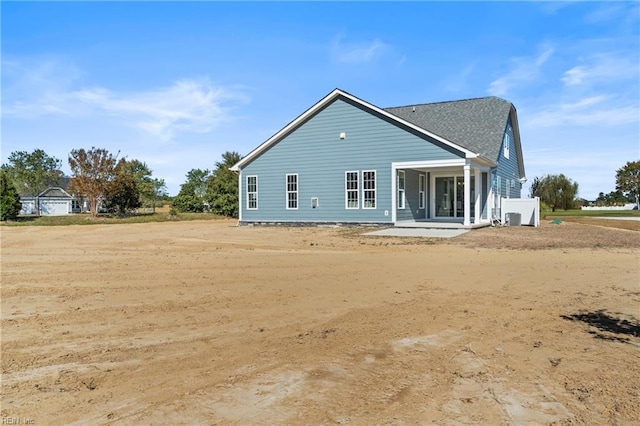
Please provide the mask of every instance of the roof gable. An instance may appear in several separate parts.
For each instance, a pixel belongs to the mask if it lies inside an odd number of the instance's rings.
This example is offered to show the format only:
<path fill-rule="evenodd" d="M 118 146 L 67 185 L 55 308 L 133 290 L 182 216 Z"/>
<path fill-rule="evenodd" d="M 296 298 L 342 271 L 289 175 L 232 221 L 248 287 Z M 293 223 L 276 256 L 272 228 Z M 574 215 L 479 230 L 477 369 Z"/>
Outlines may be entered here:
<path fill-rule="evenodd" d="M 473 158 L 480 157 L 478 153 L 455 143 L 440 135 L 434 133 L 422 127 L 384 109 L 377 107 L 350 94 L 339 89 L 335 89 L 330 93 L 283 128 L 262 144 L 248 154 L 231 168 L 231 170 L 238 171 L 248 164 L 255 158 L 260 155 L 285 136 L 312 117 L 318 112 L 337 99 L 342 98 L 349 102 L 355 103 L 360 106 L 369 111 L 382 116 L 400 125 L 405 126 L 421 134 L 434 139 L 461 152 L 468 158 Z M 484 158 L 489 162 L 493 162 L 494 160 Z"/>
<path fill-rule="evenodd" d="M 73 197 L 68 193 L 66 191 L 59 187 L 50 187 L 41 193 L 40 193 L 38 197 L 43 198 L 67 198 L 72 199 Z"/>

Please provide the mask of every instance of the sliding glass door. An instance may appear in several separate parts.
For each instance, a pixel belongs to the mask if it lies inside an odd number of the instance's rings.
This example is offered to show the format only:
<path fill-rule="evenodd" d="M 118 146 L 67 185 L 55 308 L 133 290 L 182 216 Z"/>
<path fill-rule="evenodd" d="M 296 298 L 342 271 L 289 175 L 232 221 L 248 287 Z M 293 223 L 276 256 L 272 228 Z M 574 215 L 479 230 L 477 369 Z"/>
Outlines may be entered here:
<path fill-rule="evenodd" d="M 440 177 L 435 177 L 435 217 L 440 218 L 452 217 L 455 218 L 464 218 L 464 180 L 463 176 L 442 176 Z M 472 175 L 470 182 L 471 196 L 471 206 L 470 217 L 474 218 L 475 212 L 475 179 Z"/>

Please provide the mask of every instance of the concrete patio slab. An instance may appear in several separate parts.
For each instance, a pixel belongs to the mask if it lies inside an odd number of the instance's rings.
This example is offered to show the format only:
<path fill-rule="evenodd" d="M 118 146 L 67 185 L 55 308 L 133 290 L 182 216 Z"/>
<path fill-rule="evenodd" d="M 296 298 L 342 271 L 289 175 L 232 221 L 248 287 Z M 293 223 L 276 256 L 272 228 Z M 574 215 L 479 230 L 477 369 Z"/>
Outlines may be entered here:
<path fill-rule="evenodd" d="M 390 228 L 366 233 L 365 236 L 383 236 L 406 237 L 440 238 L 450 238 L 469 232 L 469 229 L 444 229 L 422 228 Z"/>

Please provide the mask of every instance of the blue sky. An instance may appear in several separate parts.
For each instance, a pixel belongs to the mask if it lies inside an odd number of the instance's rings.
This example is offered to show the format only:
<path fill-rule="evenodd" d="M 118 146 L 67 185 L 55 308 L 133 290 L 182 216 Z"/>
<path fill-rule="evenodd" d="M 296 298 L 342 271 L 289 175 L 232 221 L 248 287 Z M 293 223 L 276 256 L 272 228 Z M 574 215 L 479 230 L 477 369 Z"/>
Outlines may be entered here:
<path fill-rule="evenodd" d="M 615 170 L 640 156 L 640 2 L 324 2 L 236 3 L 214 2 L 2 2 L 2 163 L 12 151 L 41 148 L 63 161 L 63 170 L 68 173 L 67 159 L 70 149 L 99 147 L 146 162 L 175 195 L 190 168 L 212 168 L 226 150 L 246 154 L 336 87 L 381 107 L 498 95 L 514 103 L 518 111 L 527 178 L 562 172 L 580 184 L 580 196 L 591 199 L 615 189 Z"/>

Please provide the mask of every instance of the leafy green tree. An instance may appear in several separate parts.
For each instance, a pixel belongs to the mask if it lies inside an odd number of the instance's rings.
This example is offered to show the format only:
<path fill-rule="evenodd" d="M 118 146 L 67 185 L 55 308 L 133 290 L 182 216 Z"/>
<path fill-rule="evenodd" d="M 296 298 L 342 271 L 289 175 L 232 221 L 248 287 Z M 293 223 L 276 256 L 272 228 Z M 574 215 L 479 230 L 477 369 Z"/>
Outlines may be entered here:
<path fill-rule="evenodd" d="M 629 201 L 625 195 L 619 190 L 615 191 L 612 191 L 608 194 L 604 194 L 603 192 L 600 192 L 598 197 L 596 200 L 596 205 L 601 206 L 611 206 L 624 205 Z"/>
<path fill-rule="evenodd" d="M 623 192 L 627 198 L 635 201 L 638 209 L 640 210 L 640 160 L 636 161 L 629 161 L 624 166 L 617 170 L 616 175 L 616 189 Z"/>
<path fill-rule="evenodd" d="M 575 201 L 578 191 L 578 183 L 573 181 L 562 174 L 558 175 L 547 175 L 542 178 L 534 178 L 539 180 L 535 191 L 532 191 L 532 196 L 538 196 L 542 202 L 549 206 L 554 212 L 558 209 L 569 209 L 575 207 Z"/>
<path fill-rule="evenodd" d="M 164 179 L 154 178 L 151 180 L 151 184 L 153 191 L 152 196 L 146 200 L 151 202 L 154 214 L 156 206 L 159 201 L 161 206 L 163 200 L 167 195 L 167 188 Z"/>
<path fill-rule="evenodd" d="M 53 156 L 49 156 L 43 149 L 37 149 L 32 152 L 22 151 L 14 151 L 9 155 L 7 164 L 3 164 L 2 168 L 7 174 L 20 194 L 28 196 L 36 196 L 42 192 L 50 186 L 60 186 L 62 181 L 63 173 L 61 170 L 61 161 Z"/>
<path fill-rule="evenodd" d="M 148 167 L 146 163 L 145 163 L 135 159 L 126 161 L 122 165 L 123 171 L 133 179 L 139 194 L 140 202 L 141 204 L 146 201 L 154 198 L 154 191 L 152 174 L 152 170 Z"/>
<path fill-rule="evenodd" d="M 115 156 L 105 149 L 92 147 L 90 150 L 80 149 L 73 149 L 70 153 L 68 160 L 72 172 L 71 191 L 77 195 L 86 197 L 88 201 L 90 211 L 93 216 L 97 216 L 100 203 L 104 200 L 110 182 L 115 178 L 116 172 L 115 168 L 117 155 Z"/>
<path fill-rule="evenodd" d="M 141 181 L 139 167 L 141 163 L 137 160 L 129 161 L 125 159 L 120 159 L 116 165 L 114 171 L 114 178 L 109 182 L 105 188 L 105 200 L 104 207 L 108 210 L 116 211 L 120 215 L 124 215 L 128 212 L 141 206 L 139 185 Z"/>
<path fill-rule="evenodd" d="M 19 214 L 22 206 L 18 192 L 5 170 L 0 170 L 0 220 L 3 221 L 15 219 Z"/>
<path fill-rule="evenodd" d="M 175 210 L 179 212 L 192 212 L 197 213 L 205 211 L 205 206 L 202 200 L 192 194 L 179 194 L 172 200 L 172 205 Z"/>
<path fill-rule="evenodd" d="M 216 167 L 212 174 L 208 179 L 207 192 L 205 198 L 210 207 L 211 212 L 230 217 L 238 217 L 238 175 L 229 168 L 242 159 L 238 152 L 225 152 L 222 156 L 222 162 L 216 162 Z"/>
<path fill-rule="evenodd" d="M 173 200 L 173 207 L 180 212 L 202 212 L 208 209 L 209 207 L 204 198 L 207 191 L 207 181 L 210 175 L 210 171 L 206 169 L 205 170 L 197 169 L 191 169 L 186 175 L 187 181 L 181 185 L 181 189 L 179 193 Z"/>

